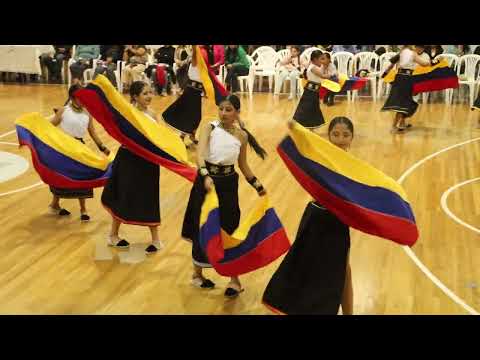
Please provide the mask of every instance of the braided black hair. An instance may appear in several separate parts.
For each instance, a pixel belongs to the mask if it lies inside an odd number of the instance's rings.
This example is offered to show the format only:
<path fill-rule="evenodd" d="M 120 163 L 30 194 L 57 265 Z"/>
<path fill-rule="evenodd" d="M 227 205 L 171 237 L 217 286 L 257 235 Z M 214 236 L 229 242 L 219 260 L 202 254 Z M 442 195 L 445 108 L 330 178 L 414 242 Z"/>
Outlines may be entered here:
<path fill-rule="evenodd" d="M 243 126 L 241 122 L 239 122 L 241 129 L 246 132 L 249 144 L 260 158 L 265 159 L 266 155 L 267 155 L 266 151 L 262 148 L 254 136 Z M 241 106 L 239 97 L 238 96 L 231 94 L 233 95 L 229 95 L 221 102 L 229 102 L 235 109 L 235 110 L 239 111 Z"/>

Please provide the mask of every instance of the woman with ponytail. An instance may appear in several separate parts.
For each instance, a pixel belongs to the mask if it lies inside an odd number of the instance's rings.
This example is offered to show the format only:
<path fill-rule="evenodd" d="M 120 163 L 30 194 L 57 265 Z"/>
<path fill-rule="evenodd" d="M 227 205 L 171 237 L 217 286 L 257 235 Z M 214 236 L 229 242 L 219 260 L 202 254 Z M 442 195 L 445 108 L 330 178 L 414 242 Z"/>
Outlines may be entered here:
<path fill-rule="evenodd" d="M 101 199 L 103 205 L 112 217 L 111 231 L 108 240 L 108 245 L 120 248 L 128 248 L 130 244 L 127 240 L 119 238 L 119 228 L 122 223 L 149 227 L 151 234 L 151 243 L 146 249 L 146 254 L 153 254 L 163 247 L 158 235 L 158 227 L 160 223 L 160 206 L 159 181 L 160 171 L 159 166 L 148 161 L 132 153 L 126 147 L 120 146 L 112 166 L 112 173 L 104 189 Z M 158 122 L 157 117 L 149 108 L 152 98 L 152 91 L 148 85 L 141 81 L 135 81 L 131 85 L 129 90 L 132 104 L 154 122 Z"/>
<path fill-rule="evenodd" d="M 247 181 L 257 192 L 261 196 L 266 195 L 266 190 L 254 175 L 247 162 L 247 142 L 261 158 L 265 159 L 266 153 L 253 136 L 243 126 L 239 118 L 240 106 L 240 99 L 234 95 L 229 95 L 219 105 L 219 120 L 207 124 L 201 130 L 197 155 L 197 164 L 199 168 L 199 173 L 192 188 L 184 219 L 182 231 L 182 237 L 192 242 L 192 254 L 193 264 L 192 285 L 201 288 L 212 289 L 215 285 L 212 281 L 204 277 L 202 272 L 203 268 L 211 267 L 208 260 L 199 243 L 199 232 L 201 208 L 206 194 L 214 185 L 218 196 L 219 204 L 221 228 L 230 235 L 237 229 L 240 219 L 240 211 L 238 195 L 238 182 L 239 176 L 235 169 L 235 164 L 237 160 L 240 169 Z M 225 292 L 225 296 L 231 298 L 235 297 L 243 290 L 238 277 L 232 277 Z"/>
<path fill-rule="evenodd" d="M 336 315 L 341 305 L 343 315 L 353 315 L 353 288 L 349 258 L 350 246 L 350 238 L 349 227 L 317 201 L 310 201 L 307 205 L 302 216 L 294 243 L 267 285 L 263 297 L 263 302 L 269 309 L 278 314 L 291 315 Z M 350 119 L 343 117 L 335 117 L 328 125 L 328 137 L 330 142 L 342 150 L 348 151 L 354 136 L 354 126 Z M 290 121 L 289 127 L 293 125 Z"/>
<path fill-rule="evenodd" d="M 94 127 L 92 118 L 83 108 L 79 102 L 72 97 L 73 93 L 82 87 L 77 84 L 69 87 L 69 96 L 63 107 L 60 110 L 54 109 L 55 115 L 52 121 L 52 125 L 59 126 L 66 133 L 71 136 L 84 143 L 83 139 L 87 131 L 96 144 L 100 151 L 108 155 L 110 152 L 97 135 Z M 80 204 L 80 221 L 89 221 L 90 217 L 87 213 L 85 199 L 89 198 L 93 198 L 93 189 L 67 189 L 50 186 L 50 190 L 53 194 L 53 198 L 49 207 L 50 213 L 61 216 L 66 216 L 72 214 L 67 210 L 60 207 L 60 198 L 73 199 L 78 199 Z"/>

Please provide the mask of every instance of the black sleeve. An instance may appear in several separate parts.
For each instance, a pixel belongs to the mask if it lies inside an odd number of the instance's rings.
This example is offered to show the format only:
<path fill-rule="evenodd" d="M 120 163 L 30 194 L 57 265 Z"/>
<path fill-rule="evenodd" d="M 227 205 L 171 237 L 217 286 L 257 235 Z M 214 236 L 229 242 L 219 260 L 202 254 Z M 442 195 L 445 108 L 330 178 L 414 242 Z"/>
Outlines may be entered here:
<path fill-rule="evenodd" d="M 397 54 L 390 59 L 390 62 L 393 64 L 395 64 L 399 61 L 400 55 L 399 53 Z"/>

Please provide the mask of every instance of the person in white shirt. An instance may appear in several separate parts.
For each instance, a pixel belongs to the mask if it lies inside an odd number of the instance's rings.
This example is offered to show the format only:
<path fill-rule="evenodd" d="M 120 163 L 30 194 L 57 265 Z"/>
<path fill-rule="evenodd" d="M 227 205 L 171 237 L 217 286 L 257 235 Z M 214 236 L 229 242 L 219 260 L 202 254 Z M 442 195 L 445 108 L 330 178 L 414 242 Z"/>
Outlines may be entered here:
<path fill-rule="evenodd" d="M 413 100 L 413 81 L 412 77 L 413 71 L 417 64 L 424 66 L 432 65 L 428 56 L 423 57 L 422 54 L 425 48 L 424 45 L 416 45 L 414 50 L 412 45 L 405 45 L 398 55 L 394 56 L 391 60 L 391 64 L 387 69 L 382 76 L 383 77 L 397 64 L 398 72 L 394 81 L 389 95 L 381 111 L 392 111 L 396 113 L 395 117 L 392 124 L 392 133 L 402 133 L 412 125 L 406 124 L 405 119 L 410 117 L 417 111 L 418 103 Z"/>
<path fill-rule="evenodd" d="M 244 127 L 239 117 L 240 109 L 240 99 L 234 95 L 230 95 L 219 104 L 219 120 L 207 124 L 201 129 L 197 154 L 197 161 L 199 172 L 191 191 L 182 229 L 182 237 L 192 242 L 192 256 L 193 264 L 192 285 L 200 288 L 211 289 L 215 287 L 214 283 L 203 276 L 202 270 L 211 266 L 199 242 L 199 233 L 201 208 L 206 194 L 214 185 L 219 200 L 219 204 L 221 228 L 229 234 L 233 233 L 238 227 L 240 220 L 240 211 L 238 195 L 239 176 L 235 169 L 236 162 L 246 179 L 261 197 L 266 194 L 266 190 L 254 175 L 247 162 L 247 148 L 249 144 L 262 159 L 266 156 L 265 150 L 257 143 L 255 139 Z M 232 277 L 225 292 L 226 297 L 233 298 L 243 291 L 240 281 L 238 277 Z"/>
<path fill-rule="evenodd" d="M 297 92 L 297 79 L 301 73 L 300 70 L 300 50 L 298 46 L 292 45 L 290 48 L 290 54 L 284 60 L 280 62 L 280 65 L 278 81 L 275 85 L 275 94 L 278 94 L 283 83 L 287 77 L 290 79 L 290 95 L 288 99 L 291 100 L 296 96 Z"/>
<path fill-rule="evenodd" d="M 84 143 L 83 139 L 87 131 L 96 144 L 100 151 L 108 155 L 110 152 L 97 135 L 94 127 L 92 117 L 85 111 L 81 105 L 73 96 L 74 92 L 82 87 L 78 84 L 70 86 L 69 93 L 69 97 L 63 108 L 58 110 L 51 122 L 53 125 L 58 126 L 67 134 Z M 49 208 L 51 213 L 61 216 L 66 216 L 72 214 L 68 211 L 60 206 L 60 198 L 74 199 L 78 199 L 80 204 L 81 221 L 89 221 L 90 217 L 87 213 L 85 199 L 89 198 L 93 198 L 93 189 L 67 189 L 50 186 L 50 190 L 53 194 L 53 198 Z"/>

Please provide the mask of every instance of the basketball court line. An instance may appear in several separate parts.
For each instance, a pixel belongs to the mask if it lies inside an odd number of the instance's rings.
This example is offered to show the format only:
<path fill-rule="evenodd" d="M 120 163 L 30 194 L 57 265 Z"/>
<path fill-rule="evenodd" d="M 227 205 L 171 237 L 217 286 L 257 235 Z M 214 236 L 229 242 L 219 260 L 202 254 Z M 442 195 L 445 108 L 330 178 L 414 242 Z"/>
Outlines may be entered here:
<path fill-rule="evenodd" d="M 418 258 L 411 248 L 407 246 L 402 246 L 407 255 L 428 278 L 453 301 L 462 307 L 467 312 L 474 315 L 480 315 L 477 311 L 464 302 L 465 301 L 459 297 L 436 277 Z M 402 184 L 409 175 L 417 168 L 429 160 L 445 152 L 464 145 L 480 140 L 480 137 L 449 146 L 434 153 L 416 162 L 401 175 L 397 181 Z"/>

